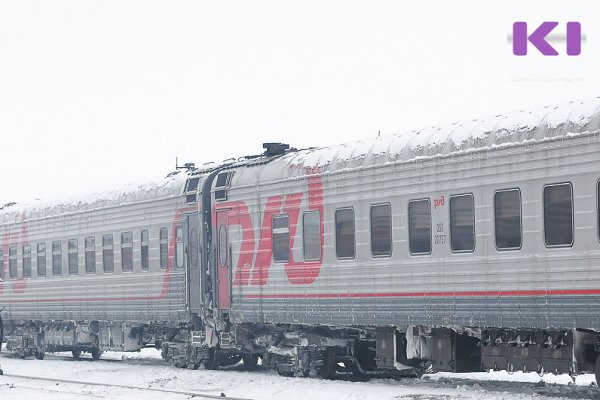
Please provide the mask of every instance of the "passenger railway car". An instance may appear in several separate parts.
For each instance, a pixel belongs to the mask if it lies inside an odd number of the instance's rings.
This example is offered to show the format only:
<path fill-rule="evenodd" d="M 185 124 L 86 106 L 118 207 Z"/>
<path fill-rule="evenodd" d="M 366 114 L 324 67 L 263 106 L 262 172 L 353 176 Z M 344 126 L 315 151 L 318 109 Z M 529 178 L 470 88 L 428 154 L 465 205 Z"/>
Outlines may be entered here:
<path fill-rule="evenodd" d="M 102 350 L 135 350 L 153 343 L 177 366 L 214 368 L 243 360 L 249 366 L 261 362 L 285 375 L 315 375 L 328 378 L 344 372 L 376 375 L 419 374 L 425 368 L 461 372 L 495 369 L 577 374 L 600 369 L 600 244 L 599 239 L 600 97 L 589 101 L 449 125 L 327 148 L 297 150 L 276 142 L 265 144 L 265 153 L 207 168 L 182 171 L 153 186 L 142 186 L 120 193 L 49 204 L 13 205 L 1 210 L 4 283 L 0 284 L 0 304 L 5 304 L 9 348 L 23 355 L 59 350 L 88 351 L 97 358 Z"/>

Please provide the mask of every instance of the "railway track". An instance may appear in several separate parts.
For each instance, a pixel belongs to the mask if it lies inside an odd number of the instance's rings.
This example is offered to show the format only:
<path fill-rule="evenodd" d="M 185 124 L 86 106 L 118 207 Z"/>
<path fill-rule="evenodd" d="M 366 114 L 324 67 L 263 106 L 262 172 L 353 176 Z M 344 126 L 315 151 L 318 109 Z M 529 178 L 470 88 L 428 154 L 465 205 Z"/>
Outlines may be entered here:
<path fill-rule="evenodd" d="M 187 396 L 191 398 L 208 399 L 248 400 L 252 400 L 253 399 L 234 397 L 228 397 L 223 394 L 219 395 L 203 393 L 194 391 L 179 390 L 145 387 L 129 385 L 115 384 L 87 381 L 82 381 L 67 379 L 53 378 L 13 374 L 5 374 L 1 377 L 21 379 L 28 381 L 37 381 L 69 384 L 85 386 L 107 387 L 124 389 L 129 390 L 141 391 L 159 393 L 166 393 Z M 79 394 L 91 397 L 103 397 L 92 394 L 75 392 Z M 36 390 L 40 388 L 26 386 L 21 386 L 25 388 Z M 55 390 L 44 388 L 44 390 L 48 390 L 57 391 Z"/>

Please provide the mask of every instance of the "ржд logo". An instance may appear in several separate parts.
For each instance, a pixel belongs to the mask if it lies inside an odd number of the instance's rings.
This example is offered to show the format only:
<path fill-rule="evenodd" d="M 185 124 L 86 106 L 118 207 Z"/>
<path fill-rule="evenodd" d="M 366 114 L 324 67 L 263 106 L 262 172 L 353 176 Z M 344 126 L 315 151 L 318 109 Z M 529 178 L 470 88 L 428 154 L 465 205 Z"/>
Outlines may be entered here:
<path fill-rule="evenodd" d="M 547 40 L 555 42 L 560 41 L 564 41 L 565 35 L 556 35 L 550 38 L 546 37 L 560 24 L 552 20 L 551 22 L 544 22 L 540 25 L 528 36 L 528 27 L 526 22 L 515 22 L 513 25 L 513 33 L 512 38 L 514 55 L 521 56 L 527 55 L 528 41 L 545 56 L 555 56 L 559 55 L 555 48 Z M 578 22 L 568 22 L 566 25 L 566 54 L 570 56 L 575 56 L 580 55 L 582 38 L 581 31 L 581 24 Z"/>

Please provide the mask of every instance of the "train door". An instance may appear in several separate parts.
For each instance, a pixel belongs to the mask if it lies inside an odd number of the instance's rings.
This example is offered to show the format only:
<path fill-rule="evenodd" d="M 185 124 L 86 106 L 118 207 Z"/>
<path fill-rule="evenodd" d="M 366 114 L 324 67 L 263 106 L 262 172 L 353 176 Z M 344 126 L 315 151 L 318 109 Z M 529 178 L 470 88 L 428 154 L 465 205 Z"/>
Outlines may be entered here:
<path fill-rule="evenodd" d="M 188 236 L 188 273 L 189 279 L 188 283 L 189 287 L 189 297 L 190 311 L 193 312 L 199 313 L 201 309 L 202 297 L 202 281 L 201 283 L 202 273 L 200 247 L 201 240 L 200 239 L 200 225 L 200 215 L 196 213 L 187 216 Z"/>
<path fill-rule="evenodd" d="M 230 307 L 231 285 L 231 255 L 229 249 L 228 210 L 217 211 L 216 222 L 216 228 L 217 246 L 216 250 L 217 260 L 217 276 L 218 298 L 218 309 L 223 310 L 228 310 Z"/>

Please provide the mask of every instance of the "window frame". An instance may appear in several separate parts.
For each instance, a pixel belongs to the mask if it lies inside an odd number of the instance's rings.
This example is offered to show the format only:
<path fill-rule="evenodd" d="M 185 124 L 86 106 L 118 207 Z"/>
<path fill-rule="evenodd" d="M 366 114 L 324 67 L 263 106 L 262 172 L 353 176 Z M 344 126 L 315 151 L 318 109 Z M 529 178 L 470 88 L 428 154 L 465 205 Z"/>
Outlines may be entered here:
<path fill-rule="evenodd" d="M 289 263 L 291 258 L 291 248 L 290 225 L 290 221 L 289 214 L 285 213 L 281 213 L 272 216 L 271 223 L 271 231 L 272 255 L 272 259 L 274 263 Z M 275 234 L 284 234 L 287 233 L 287 259 L 276 259 L 275 242 Z M 286 233 L 282 230 L 286 228 L 276 228 L 283 231 L 279 232 L 275 232 L 275 219 L 287 219 L 287 228 Z"/>
<path fill-rule="evenodd" d="M 150 249 L 149 244 L 150 240 L 149 229 L 143 229 L 140 233 L 140 255 L 141 271 L 147 271 L 150 269 L 149 254 Z M 145 238 L 143 237 L 145 233 Z M 143 251 L 145 247 L 145 252 Z"/>
<path fill-rule="evenodd" d="M 96 274 L 97 261 L 96 252 L 96 247 L 95 236 L 86 236 L 84 239 L 84 266 L 86 274 Z M 88 253 L 93 253 L 93 269 L 91 270 L 88 269 Z M 91 246 L 88 245 L 91 240 Z"/>
<path fill-rule="evenodd" d="M 383 202 L 379 203 L 375 203 L 370 205 L 369 216 L 369 229 L 370 249 L 372 258 L 391 258 L 393 253 L 394 244 L 393 239 L 393 216 L 391 204 L 390 202 Z M 374 254 L 373 249 L 373 209 L 376 207 L 386 207 L 386 205 L 389 209 L 389 245 L 390 243 L 389 253 L 383 254 Z"/>
<path fill-rule="evenodd" d="M 32 268 L 31 249 L 31 245 L 30 243 L 26 243 L 21 246 L 22 251 L 21 255 L 23 272 L 23 278 L 32 278 Z M 28 268 L 27 270 L 26 268 L 26 264 L 25 260 L 28 259 Z M 26 253 L 26 247 L 28 251 Z M 28 270 L 28 275 L 26 272 Z M 26 254 L 28 254 L 27 258 Z"/>
<path fill-rule="evenodd" d="M 36 264 L 37 277 L 46 277 L 47 275 L 47 247 L 46 242 L 38 242 L 36 246 Z M 44 268 L 40 269 L 40 259 L 44 259 Z M 40 257 L 40 245 L 43 245 L 43 256 Z M 39 274 L 41 270 L 45 271 L 44 272 L 43 274 Z"/>
<path fill-rule="evenodd" d="M 103 269 L 102 267 L 104 273 L 115 273 L 114 246 L 114 236 L 112 233 L 102 234 L 102 263 Z M 110 251 L 112 254 L 112 264 L 110 269 L 107 267 L 105 251 Z M 105 239 L 109 237 L 111 238 L 110 244 L 105 244 Z"/>
<path fill-rule="evenodd" d="M 412 199 L 407 202 L 407 219 L 408 241 L 408 245 L 409 255 L 414 256 L 423 256 L 432 254 L 433 246 L 433 223 L 431 207 L 431 199 L 429 197 L 425 198 Z M 410 204 L 417 202 L 424 202 L 425 200 L 428 204 L 429 208 L 429 252 L 423 252 L 417 253 L 411 251 L 410 240 L 411 225 L 410 222 Z"/>
<path fill-rule="evenodd" d="M 15 243 L 15 245 L 10 245 L 8 248 L 8 259 L 9 275 L 9 279 L 11 280 L 18 279 L 18 247 Z M 14 270 L 11 266 L 13 259 L 14 261 Z M 11 254 L 11 251 L 14 251 L 14 254 Z M 14 271 L 14 277 L 13 274 L 13 269 Z"/>
<path fill-rule="evenodd" d="M 334 219 L 335 243 L 336 259 L 341 260 L 354 260 L 356 257 L 356 213 L 353 206 L 348 207 L 335 208 Z M 351 210 L 353 215 L 352 221 L 353 231 L 353 256 L 344 256 L 340 257 L 338 253 L 338 240 L 337 217 L 338 213 L 345 210 Z"/>
<path fill-rule="evenodd" d="M 557 183 L 545 184 L 542 189 L 542 208 L 543 230 L 543 239 L 545 247 L 549 249 L 556 248 L 568 248 L 573 247 L 574 243 L 575 235 L 575 230 L 574 221 L 575 217 L 574 198 L 574 190 L 572 182 L 566 181 Z M 548 245 L 546 238 L 546 223 L 545 200 L 545 190 L 549 187 L 563 186 L 566 185 L 570 187 L 571 213 L 571 242 L 568 244 Z"/>
<path fill-rule="evenodd" d="M 53 276 L 63 276 L 63 262 L 62 241 L 60 240 L 56 240 L 51 242 L 52 260 L 52 272 Z M 60 265 L 60 269 L 57 274 L 55 259 L 56 261 L 55 256 L 59 256 Z M 57 252 L 56 254 L 54 253 Z"/>
<path fill-rule="evenodd" d="M 523 241 L 523 210 L 522 212 L 523 204 L 522 194 L 520 188 L 521 187 L 512 187 L 514 188 L 500 189 L 494 191 L 493 209 L 494 221 L 494 242 L 496 250 L 500 252 L 507 251 L 517 251 L 522 249 Z M 496 194 L 503 192 L 509 192 L 511 191 L 517 191 L 519 195 L 519 224 L 520 242 L 518 247 L 504 247 L 502 248 L 498 247 L 497 238 L 496 225 L 497 227 L 496 204 Z"/>
<path fill-rule="evenodd" d="M 477 243 L 476 236 L 476 207 L 474 199 L 475 199 L 474 195 L 471 191 L 466 193 L 454 194 L 449 197 L 448 209 L 449 215 L 449 241 L 451 253 L 457 254 L 470 253 L 474 253 L 476 248 Z M 452 210 L 451 206 L 453 198 L 460 197 L 464 197 L 466 196 L 470 196 L 472 200 L 473 208 L 473 230 L 472 228 L 473 236 L 473 245 L 472 249 L 460 250 L 454 250 L 452 247 Z"/>
<path fill-rule="evenodd" d="M 134 256 L 133 252 L 134 248 L 133 243 L 133 231 L 126 231 L 121 233 L 120 247 L 121 259 L 121 271 L 125 273 L 130 273 L 134 271 Z M 126 250 L 132 256 L 130 261 L 132 263 L 125 268 L 125 262 Z M 125 242 L 125 238 L 129 237 L 129 241 Z"/>
<path fill-rule="evenodd" d="M 322 261 L 323 255 L 323 242 L 322 229 L 321 212 L 318 210 L 311 210 L 303 212 L 302 227 L 303 252 L 303 258 L 305 262 L 318 262 Z M 318 216 L 319 228 L 318 234 L 319 242 L 319 259 L 310 259 L 306 257 L 306 251 L 307 245 L 306 247 L 305 221 L 305 217 L 310 214 L 315 214 Z"/>
<path fill-rule="evenodd" d="M 68 239 L 68 243 L 67 247 L 68 253 L 68 275 L 79 275 L 78 252 L 78 238 L 72 238 Z M 73 272 L 72 268 L 72 261 L 73 257 L 75 261 L 75 269 Z M 74 242 L 74 248 L 72 246 Z"/>

